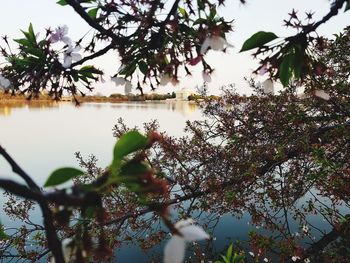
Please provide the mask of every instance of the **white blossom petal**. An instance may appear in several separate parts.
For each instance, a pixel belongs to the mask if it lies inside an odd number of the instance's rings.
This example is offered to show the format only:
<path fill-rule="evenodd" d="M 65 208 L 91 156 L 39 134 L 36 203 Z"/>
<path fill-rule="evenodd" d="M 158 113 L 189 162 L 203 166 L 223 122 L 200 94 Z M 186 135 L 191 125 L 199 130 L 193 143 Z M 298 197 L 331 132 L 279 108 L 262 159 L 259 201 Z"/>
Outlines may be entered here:
<path fill-rule="evenodd" d="M 67 55 L 64 57 L 64 63 L 61 65 L 65 68 L 69 68 L 71 66 L 72 62 L 72 57 Z"/>
<path fill-rule="evenodd" d="M 330 99 L 330 95 L 323 90 L 315 90 L 314 93 L 315 96 L 324 100 L 328 100 Z"/>
<path fill-rule="evenodd" d="M 78 53 L 71 53 L 72 61 L 78 61 L 82 59 L 82 55 Z"/>
<path fill-rule="evenodd" d="M 305 258 L 304 261 L 306 263 L 310 263 L 311 262 L 309 258 Z"/>
<path fill-rule="evenodd" d="M 297 256 L 293 256 L 292 259 L 292 261 L 296 262 L 296 261 L 300 259 L 301 258 Z"/>
<path fill-rule="evenodd" d="M 2 88 L 7 89 L 11 84 L 11 82 L 6 78 L 1 75 L 0 76 L 0 87 L 4 87 Z"/>
<path fill-rule="evenodd" d="M 211 78 L 210 74 L 205 71 L 202 71 L 202 75 L 204 82 L 209 82 L 207 83 L 211 82 Z"/>
<path fill-rule="evenodd" d="M 205 54 L 210 46 L 210 38 L 206 38 L 204 42 L 202 43 L 201 47 L 200 52 L 202 55 Z"/>
<path fill-rule="evenodd" d="M 210 38 L 210 47 L 214 50 L 219 51 L 223 50 L 227 42 L 226 41 L 224 38 L 218 36 L 214 36 Z"/>
<path fill-rule="evenodd" d="M 189 219 L 185 219 L 178 221 L 175 225 L 174 224 L 175 228 L 180 229 L 182 227 L 188 226 L 193 224 L 196 222 L 191 218 L 187 218 Z"/>
<path fill-rule="evenodd" d="M 68 44 L 66 45 L 70 45 L 72 42 L 72 40 L 68 37 L 67 36 L 63 36 L 61 39 L 63 43 Z"/>
<path fill-rule="evenodd" d="M 210 237 L 201 227 L 194 225 L 188 225 L 190 226 L 186 226 L 179 229 L 179 231 L 182 235 L 185 240 L 185 241 L 190 242 L 202 240 L 207 239 L 211 238 Z"/>
<path fill-rule="evenodd" d="M 164 249 L 164 263 L 182 263 L 184 259 L 185 253 L 185 240 L 181 237 L 174 235 L 167 243 Z"/>

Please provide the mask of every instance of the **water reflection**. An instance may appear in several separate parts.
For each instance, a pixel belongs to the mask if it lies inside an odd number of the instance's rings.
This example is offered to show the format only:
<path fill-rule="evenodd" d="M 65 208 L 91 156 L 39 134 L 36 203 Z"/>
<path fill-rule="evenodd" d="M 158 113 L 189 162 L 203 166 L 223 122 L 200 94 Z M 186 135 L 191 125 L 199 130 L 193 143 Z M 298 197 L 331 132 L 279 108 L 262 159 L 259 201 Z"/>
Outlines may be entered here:
<path fill-rule="evenodd" d="M 104 108 L 107 106 L 114 109 L 141 110 L 162 110 L 178 112 L 184 116 L 190 116 L 198 110 L 198 105 L 194 102 L 178 101 L 172 100 L 165 101 L 157 101 L 135 102 L 109 103 L 84 103 L 79 106 L 83 107 L 99 109 Z M 22 108 L 30 110 L 34 110 L 52 108 L 67 107 L 67 105 L 74 107 L 76 105 L 69 103 L 65 102 L 43 101 L 17 101 L 8 101 L 4 102 L 0 101 L 0 115 L 5 116 L 9 116 L 12 114 L 14 109 L 18 109 Z"/>

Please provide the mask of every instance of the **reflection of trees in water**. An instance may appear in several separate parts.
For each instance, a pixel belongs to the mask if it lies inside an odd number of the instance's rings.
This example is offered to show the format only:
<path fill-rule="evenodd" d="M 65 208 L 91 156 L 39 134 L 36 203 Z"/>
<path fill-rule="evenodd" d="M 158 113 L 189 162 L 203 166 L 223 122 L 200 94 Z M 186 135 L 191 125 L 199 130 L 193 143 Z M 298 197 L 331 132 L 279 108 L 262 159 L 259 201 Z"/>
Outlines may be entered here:
<path fill-rule="evenodd" d="M 59 103 L 51 100 L 45 101 L 39 101 L 31 100 L 33 101 L 17 100 L 9 100 L 5 102 L 4 101 L 0 101 L 0 115 L 10 116 L 12 112 L 12 109 L 21 108 L 27 108 L 30 110 L 44 109 L 51 108 L 57 108 L 59 107 Z"/>
<path fill-rule="evenodd" d="M 194 102 L 189 102 L 170 100 L 166 100 L 168 101 L 162 101 L 156 102 L 158 101 L 142 102 L 136 102 L 120 103 L 116 103 L 110 104 L 111 109 L 112 108 L 121 109 L 119 108 L 126 109 L 143 109 L 152 111 L 153 110 L 163 110 L 161 109 L 168 110 L 178 112 L 185 116 L 189 116 L 195 112 L 198 108 L 197 104 Z M 93 105 L 88 105 L 90 106 L 94 106 L 97 104 L 91 104 Z"/>
<path fill-rule="evenodd" d="M 249 214 L 249 225 L 254 227 L 248 234 L 249 243 L 243 240 L 240 245 L 235 245 L 236 250 L 241 248 L 260 256 L 288 261 L 294 256 L 316 260 L 343 262 L 349 255 L 348 251 L 343 249 L 348 242 L 350 181 L 349 154 L 350 133 L 348 115 L 336 112 L 348 102 L 342 99 L 333 104 L 321 103 L 315 98 L 300 100 L 292 94 L 288 93 L 278 96 L 244 98 L 236 94 L 228 93 L 220 100 L 209 101 L 204 111 L 208 119 L 187 124 L 187 136 L 177 139 L 164 134 L 160 143 L 150 149 L 151 155 L 149 161 L 160 177 L 166 177 L 170 185 L 171 193 L 169 197 L 160 198 L 149 197 L 155 202 L 163 202 L 171 207 L 170 211 L 174 211 L 174 218 L 191 216 L 199 221 L 206 229 L 214 231 L 223 216 L 228 214 L 238 218 Z M 167 233 L 158 215 L 149 208 L 142 207 L 135 202 L 135 195 L 119 186 L 103 198 L 105 210 L 97 220 L 83 220 L 82 224 L 77 224 L 72 227 L 60 227 L 65 236 L 78 235 L 84 241 L 84 229 L 99 239 L 108 240 L 109 248 L 119 248 L 130 243 L 139 245 L 142 249 L 149 249 L 154 247 L 167 237 Z M 101 175 L 102 169 L 96 168 L 96 159 L 92 156 L 85 161 L 77 154 L 80 164 L 88 173 L 84 180 L 88 182 Z M 210 251 L 213 245 L 215 254 L 217 247 L 213 239 L 211 244 L 197 245 L 190 248 L 196 256 L 191 261 L 214 259 Z M 33 235 L 41 230 L 39 225 L 27 224 L 26 228 L 16 232 L 20 237 Z M 129 129 L 120 121 L 114 128 L 114 135 L 119 136 Z M 31 203 L 20 205 L 23 221 L 28 220 L 27 212 Z M 10 214 L 18 214 L 19 210 L 13 211 L 16 201 L 6 203 L 6 212 Z M 2 243 L 17 247 L 18 251 L 25 250 L 27 241 L 20 243 Z M 146 131 L 157 130 L 159 125 L 155 122 L 144 125 Z M 329 117 L 320 121 L 315 112 L 326 115 L 335 113 L 338 118 Z M 42 256 L 47 254 L 43 247 L 35 252 Z M 37 245 L 45 239 L 41 236 L 32 242 Z M 68 211 L 57 209 L 57 216 Z M 240 105 L 240 107 L 230 107 L 226 105 Z M 6 253 L 10 253 L 7 246 Z M 72 214 L 78 216 L 78 212 Z"/>

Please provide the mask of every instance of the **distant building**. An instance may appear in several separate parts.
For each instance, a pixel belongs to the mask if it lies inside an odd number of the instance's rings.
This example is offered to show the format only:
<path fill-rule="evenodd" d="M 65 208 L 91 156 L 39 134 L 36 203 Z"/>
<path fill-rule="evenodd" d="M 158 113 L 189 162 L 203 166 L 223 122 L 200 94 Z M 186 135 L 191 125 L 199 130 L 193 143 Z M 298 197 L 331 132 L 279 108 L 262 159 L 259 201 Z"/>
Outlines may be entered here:
<path fill-rule="evenodd" d="M 189 88 L 182 88 L 182 89 L 175 92 L 176 96 L 176 98 L 175 99 L 179 101 L 187 101 L 189 96 L 192 95 L 198 95 L 198 92 L 196 90 Z"/>

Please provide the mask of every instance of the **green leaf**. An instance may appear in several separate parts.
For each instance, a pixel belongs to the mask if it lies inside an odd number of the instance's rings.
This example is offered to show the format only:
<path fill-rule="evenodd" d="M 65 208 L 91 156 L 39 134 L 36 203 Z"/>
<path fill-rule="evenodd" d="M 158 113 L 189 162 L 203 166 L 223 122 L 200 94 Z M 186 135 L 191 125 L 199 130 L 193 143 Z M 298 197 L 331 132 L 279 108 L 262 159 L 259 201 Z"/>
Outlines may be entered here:
<path fill-rule="evenodd" d="M 62 6 L 68 5 L 69 4 L 65 1 L 67 0 L 60 0 L 57 2 L 56 3 Z"/>
<path fill-rule="evenodd" d="M 253 35 L 248 39 L 245 41 L 240 51 L 241 52 L 253 49 L 259 47 L 260 47 L 273 40 L 277 38 L 278 38 L 278 36 L 271 32 L 269 32 L 259 31 Z"/>
<path fill-rule="evenodd" d="M 114 148 L 114 159 L 120 160 L 127 155 L 138 150 L 143 149 L 144 149 L 147 143 L 147 138 L 141 134 L 137 131 L 130 131 L 121 136 L 117 142 Z"/>
<path fill-rule="evenodd" d="M 0 240 L 4 240 L 9 238 L 9 237 L 5 232 L 5 230 L 3 225 L 0 221 Z"/>
<path fill-rule="evenodd" d="M 350 8 L 350 0 L 347 0 L 346 6 L 345 7 L 344 12 L 348 11 Z"/>
<path fill-rule="evenodd" d="M 141 60 L 142 61 L 139 61 L 138 65 L 141 72 L 145 75 L 146 75 L 148 70 L 148 66 L 147 63 Z"/>
<path fill-rule="evenodd" d="M 180 7 L 178 9 L 180 14 L 185 18 L 188 18 L 188 15 L 185 9 Z"/>
<path fill-rule="evenodd" d="M 133 160 L 124 164 L 121 169 L 120 174 L 122 176 L 132 176 L 143 175 L 150 171 L 151 170 L 149 166 L 147 163 Z"/>
<path fill-rule="evenodd" d="M 226 257 L 230 262 L 231 260 L 233 249 L 233 245 L 231 244 L 228 249 L 226 255 Z"/>
<path fill-rule="evenodd" d="M 290 80 L 292 76 L 292 70 L 294 63 L 294 55 L 293 53 L 289 53 L 284 57 L 282 62 L 279 67 L 279 76 L 280 80 L 283 85 L 284 86 L 288 86 Z"/>
<path fill-rule="evenodd" d="M 97 8 L 93 8 L 88 11 L 88 15 L 93 19 L 96 19 L 97 14 L 99 7 L 95 7 Z"/>
<path fill-rule="evenodd" d="M 68 181 L 76 177 L 84 174 L 84 172 L 80 170 L 75 168 L 65 167 L 66 168 L 61 168 L 54 171 L 48 178 L 44 186 L 45 187 L 49 187 L 58 185 Z"/>
<path fill-rule="evenodd" d="M 23 46 L 26 47 L 32 46 L 31 42 L 29 40 L 25 39 L 14 39 L 14 41 Z"/>

